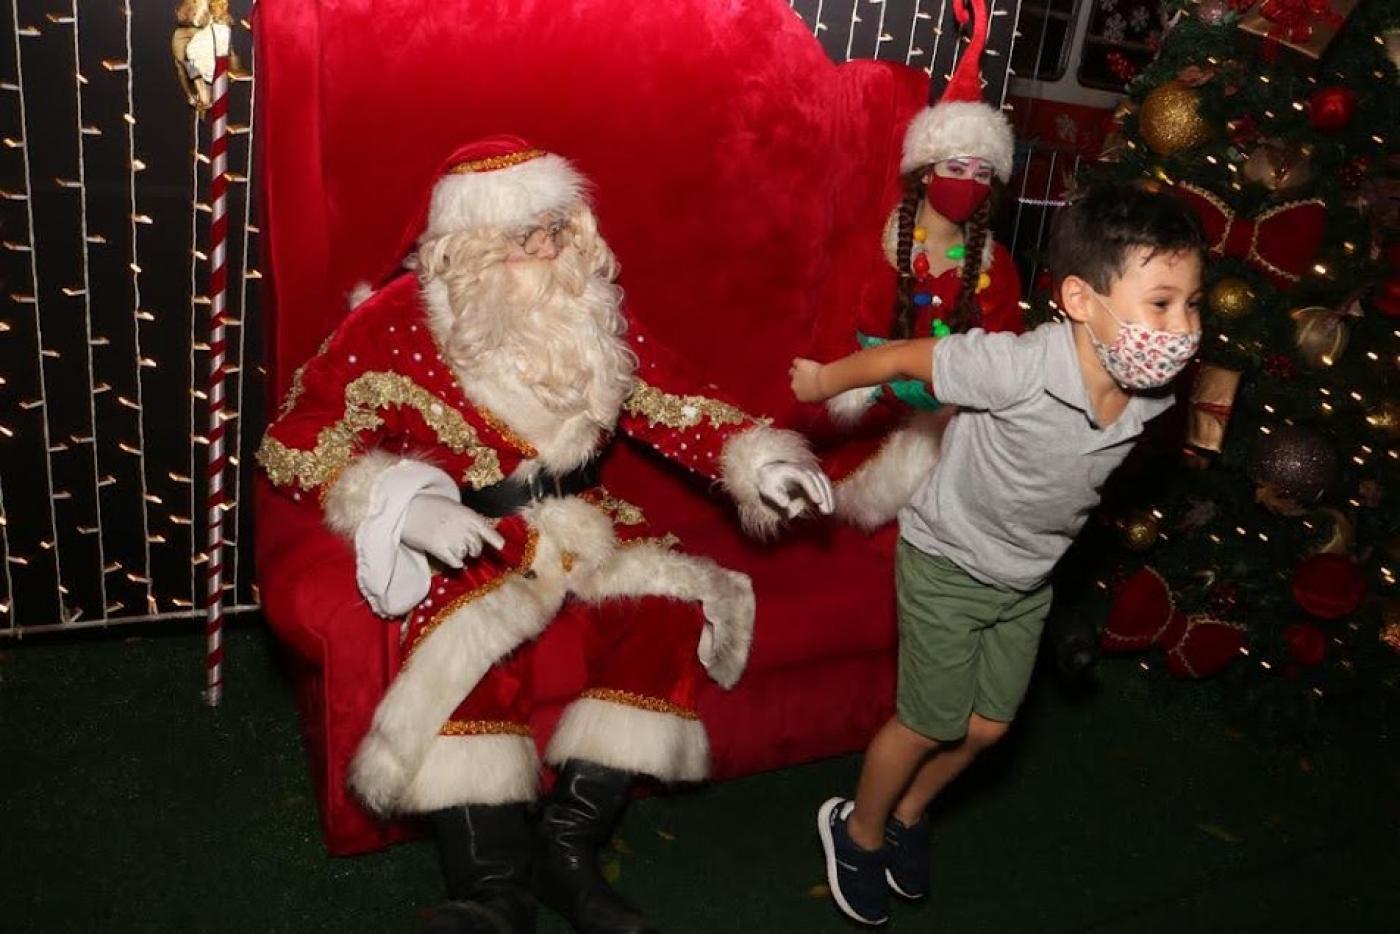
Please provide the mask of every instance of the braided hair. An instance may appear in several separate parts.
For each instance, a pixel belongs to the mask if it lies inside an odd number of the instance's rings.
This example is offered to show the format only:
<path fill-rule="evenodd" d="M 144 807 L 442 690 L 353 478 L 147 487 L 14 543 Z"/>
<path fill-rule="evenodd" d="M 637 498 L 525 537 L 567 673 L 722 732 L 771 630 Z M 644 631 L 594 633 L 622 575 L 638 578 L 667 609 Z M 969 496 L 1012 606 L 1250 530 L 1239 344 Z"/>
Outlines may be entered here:
<path fill-rule="evenodd" d="M 918 208 L 924 196 L 924 187 L 921 172 L 917 171 L 904 176 L 902 180 L 903 194 L 897 210 L 896 268 L 898 273 L 894 319 L 891 335 L 894 339 L 906 339 L 911 338 L 915 311 L 913 296 L 915 281 L 912 266 L 912 256 L 913 234 Z"/>
<path fill-rule="evenodd" d="M 916 281 L 912 266 L 913 233 L 919 204 L 925 195 L 924 175 L 933 170 L 930 165 L 903 176 L 903 195 L 897 210 L 896 266 L 898 273 L 894 319 L 891 335 L 896 339 L 906 339 L 912 336 L 916 305 L 913 300 Z M 961 287 L 957 303 L 944 319 L 952 331 L 961 332 L 980 325 L 981 311 L 977 297 L 977 284 L 983 271 L 982 262 L 991 222 L 1002 187 L 1000 180 L 993 179 L 991 193 L 963 225 L 965 253 L 960 274 Z"/>

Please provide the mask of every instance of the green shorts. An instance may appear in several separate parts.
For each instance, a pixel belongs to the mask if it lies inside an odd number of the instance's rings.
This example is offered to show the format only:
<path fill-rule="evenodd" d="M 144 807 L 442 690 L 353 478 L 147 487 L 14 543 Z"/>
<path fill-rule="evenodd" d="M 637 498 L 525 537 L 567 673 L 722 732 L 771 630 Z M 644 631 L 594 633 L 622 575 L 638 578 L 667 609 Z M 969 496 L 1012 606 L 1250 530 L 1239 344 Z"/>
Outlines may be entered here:
<path fill-rule="evenodd" d="M 980 583 L 949 560 L 923 552 L 901 538 L 897 546 L 896 583 L 899 629 L 897 715 L 903 725 L 930 738 L 948 742 L 964 738 L 971 713 L 996 721 L 1011 722 L 1026 693 L 1052 594 L 1048 585 L 1031 592 L 1019 592 Z"/>

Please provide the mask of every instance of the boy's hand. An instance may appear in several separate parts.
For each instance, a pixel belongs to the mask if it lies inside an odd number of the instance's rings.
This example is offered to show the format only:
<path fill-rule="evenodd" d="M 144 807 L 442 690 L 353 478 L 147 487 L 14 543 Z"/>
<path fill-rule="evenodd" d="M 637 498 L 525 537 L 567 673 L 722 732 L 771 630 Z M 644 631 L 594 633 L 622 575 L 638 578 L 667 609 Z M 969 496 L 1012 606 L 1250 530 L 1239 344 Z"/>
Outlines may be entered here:
<path fill-rule="evenodd" d="M 792 392 L 800 402 L 811 402 L 824 401 L 828 396 L 822 391 L 820 375 L 823 365 L 809 359 L 797 358 L 793 362 L 790 372 Z"/>

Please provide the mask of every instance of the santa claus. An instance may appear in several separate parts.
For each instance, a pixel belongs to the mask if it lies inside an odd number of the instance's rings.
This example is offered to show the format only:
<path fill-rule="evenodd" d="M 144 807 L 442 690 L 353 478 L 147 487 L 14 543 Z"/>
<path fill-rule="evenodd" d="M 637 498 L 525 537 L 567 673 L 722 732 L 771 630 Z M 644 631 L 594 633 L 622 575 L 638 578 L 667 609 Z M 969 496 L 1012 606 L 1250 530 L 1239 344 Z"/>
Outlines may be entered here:
<path fill-rule="evenodd" d="M 598 231 L 581 176 L 566 160 L 508 137 L 468 145 L 452 155 L 434 182 L 406 269 L 361 301 L 297 377 L 257 456 L 269 479 L 353 543 L 360 593 L 385 618 L 403 618 L 404 660 L 351 764 L 350 786 L 377 813 L 427 813 L 434 828 L 451 901 L 435 913 L 445 930 L 532 931 L 535 918 L 529 888 L 583 932 L 651 931 L 645 919 L 610 889 L 595 860 L 637 774 L 691 782 L 707 775 L 708 742 L 694 705 L 701 676 L 731 687 L 745 668 L 755 601 L 748 577 L 676 550 L 674 538 L 649 528 L 641 510 L 600 488 L 594 464 L 619 431 L 724 486 L 747 528 L 765 534 L 808 508 L 831 512 L 833 492 L 801 438 L 693 389 L 674 359 L 621 314 L 616 261 Z M 530 833 L 526 805 L 535 798 L 539 767 L 532 728 L 531 654 L 536 636 L 563 614 L 581 617 L 589 650 L 587 688 L 567 707 L 544 751 L 559 776 Z"/>

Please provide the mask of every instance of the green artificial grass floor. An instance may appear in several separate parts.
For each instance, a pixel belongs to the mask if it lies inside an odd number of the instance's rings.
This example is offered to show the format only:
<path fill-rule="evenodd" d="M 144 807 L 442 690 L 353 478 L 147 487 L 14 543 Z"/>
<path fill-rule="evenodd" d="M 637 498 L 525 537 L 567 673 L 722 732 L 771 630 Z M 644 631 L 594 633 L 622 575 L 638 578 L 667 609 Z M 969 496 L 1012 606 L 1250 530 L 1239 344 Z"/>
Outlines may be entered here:
<path fill-rule="evenodd" d="M 1165 704 L 1128 661 L 1100 664 L 1093 697 L 1069 699 L 1048 676 L 1039 677 L 1013 736 L 953 789 L 935 814 L 935 888 L 928 905 L 896 905 L 892 930 L 956 932 L 1400 931 L 1400 757 L 1387 737 L 1339 734 L 1306 754 L 1228 728 L 1184 687 Z M 355 859 L 329 859 L 322 849 L 292 701 L 270 639 L 258 626 L 242 625 L 227 636 L 227 692 L 221 709 L 199 703 L 202 639 L 193 633 L 0 646 L 0 931 L 337 931 L 415 931 L 420 910 L 441 898 L 435 859 L 426 841 Z M 830 932 L 850 930 L 826 898 L 813 814 L 825 796 L 852 789 L 859 759 L 847 757 L 633 803 L 607 857 L 620 888 L 668 932 Z M 568 930 L 559 918 L 543 913 L 541 934 Z"/>

